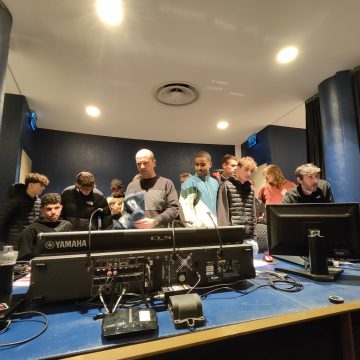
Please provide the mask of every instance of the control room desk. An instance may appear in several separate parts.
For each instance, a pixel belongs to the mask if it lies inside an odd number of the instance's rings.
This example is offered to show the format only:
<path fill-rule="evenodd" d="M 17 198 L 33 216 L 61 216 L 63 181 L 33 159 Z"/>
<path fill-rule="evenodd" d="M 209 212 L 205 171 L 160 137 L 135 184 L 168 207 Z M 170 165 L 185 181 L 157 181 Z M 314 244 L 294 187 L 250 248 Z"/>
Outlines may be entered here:
<path fill-rule="evenodd" d="M 252 359 L 265 357 L 269 359 L 303 359 L 305 355 L 307 359 L 356 359 L 360 352 L 360 275 L 358 271 L 346 270 L 339 280 L 333 283 L 321 283 L 301 278 L 304 288 L 301 292 L 293 293 L 283 292 L 267 287 L 261 288 L 244 296 L 231 291 L 211 295 L 202 302 L 204 315 L 207 320 L 206 325 L 193 331 L 187 329 L 175 330 L 167 311 L 158 311 L 159 334 L 130 336 L 112 340 L 107 340 L 101 337 L 101 320 L 94 321 L 92 317 L 98 312 L 94 308 L 83 314 L 71 306 L 47 306 L 39 309 L 47 314 L 49 322 L 49 328 L 44 334 L 32 341 L 22 345 L 10 348 L 0 348 L 0 359 L 35 359 L 71 357 L 75 359 L 127 359 L 143 357 L 153 357 L 159 359 L 169 359 L 189 357 L 198 358 L 222 356 L 235 350 L 245 358 L 250 355 Z M 15 341 L 33 334 L 43 325 L 34 321 L 12 323 L 10 330 L 0 336 L 0 343 Z M 330 303 L 328 299 L 330 295 L 337 295 L 345 298 L 345 303 L 336 305 Z M 270 265 L 260 269 L 272 269 Z"/>

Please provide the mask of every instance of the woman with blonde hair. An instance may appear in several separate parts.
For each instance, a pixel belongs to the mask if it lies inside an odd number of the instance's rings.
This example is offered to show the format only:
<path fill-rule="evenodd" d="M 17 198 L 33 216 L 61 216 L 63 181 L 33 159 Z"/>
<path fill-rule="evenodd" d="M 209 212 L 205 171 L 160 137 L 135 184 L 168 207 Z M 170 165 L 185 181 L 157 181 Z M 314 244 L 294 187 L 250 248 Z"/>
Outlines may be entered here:
<path fill-rule="evenodd" d="M 265 183 L 259 190 L 258 195 L 258 199 L 262 201 L 265 205 L 272 204 L 281 204 L 283 195 L 290 189 L 296 187 L 296 184 L 286 179 L 285 178 L 280 168 L 276 165 L 271 165 L 266 166 L 263 171 L 263 175 L 265 179 Z"/>

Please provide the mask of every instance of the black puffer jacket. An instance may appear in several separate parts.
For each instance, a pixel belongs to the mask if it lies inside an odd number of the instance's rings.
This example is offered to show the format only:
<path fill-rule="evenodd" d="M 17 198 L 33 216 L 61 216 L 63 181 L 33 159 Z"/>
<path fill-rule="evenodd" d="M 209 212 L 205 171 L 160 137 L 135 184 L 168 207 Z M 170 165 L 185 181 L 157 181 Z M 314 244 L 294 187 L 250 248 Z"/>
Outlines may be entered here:
<path fill-rule="evenodd" d="M 251 189 L 251 185 L 248 181 L 243 184 L 231 176 L 230 178 L 220 185 L 218 194 L 217 211 L 218 225 L 245 225 L 245 239 L 252 239 L 256 241 L 257 237 L 255 229 L 256 223 L 256 211 L 254 191 Z"/>
<path fill-rule="evenodd" d="M 106 198 L 103 195 L 100 191 L 95 188 L 88 196 L 84 196 L 74 185 L 66 188 L 63 192 L 61 198 L 63 207 L 62 214 L 63 219 L 71 222 L 74 231 L 87 231 L 89 226 L 90 215 L 97 209 L 100 208 L 104 209 L 104 213 L 94 214 L 92 225 L 92 229 L 97 229 L 97 220 L 99 215 L 101 217 L 102 229 L 112 229 L 112 219 Z"/>
<path fill-rule="evenodd" d="M 25 184 L 14 184 L 8 189 L 6 201 L 0 212 L 0 240 L 2 244 L 13 245 L 16 250 L 18 247 L 22 230 L 38 217 L 40 213 L 40 200 L 38 197 L 32 198 L 26 193 L 26 188 Z"/>

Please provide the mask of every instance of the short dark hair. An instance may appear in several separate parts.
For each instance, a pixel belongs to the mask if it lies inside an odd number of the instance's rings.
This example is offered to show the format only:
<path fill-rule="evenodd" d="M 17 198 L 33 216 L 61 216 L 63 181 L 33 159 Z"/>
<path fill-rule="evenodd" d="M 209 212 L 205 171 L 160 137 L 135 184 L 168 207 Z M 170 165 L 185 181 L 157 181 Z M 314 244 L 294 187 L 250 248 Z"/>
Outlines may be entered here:
<path fill-rule="evenodd" d="M 119 179 L 113 179 L 111 182 L 111 189 L 115 189 L 113 188 L 117 189 L 122 187 L 122 181 Z"/>
<path fill-rule="evenodd" d="M 230 160 L 235 160 L 236 162 L 236 159 L 234 155 L 229 154 L 225 154 L 222 158 L 221 165 L 226 164 L 228 164 L 226 163 Z"/>
<path fill-rule="evenodd" d="M 196 159 L 197 158 L 205 158 L 209 161 L 211 162 L 212 160 L 211 161 L 211 156 L 208 152 L 204 151 L 199 151 L 195 156 L 194 158 Z"/>
<path fill-rule="evenodd" d="M 89 172 L 81 171 L 83 172 L 78 173 L 76 177 L 76 183 L 81 186 L 87 188 L 94 188 L 95 186 L 95 179 L 93 174 Z"/>
<path fill-rule="evenodd" d="M 33 183 L 39 183 L 46 187 L 47 185 L 48 187 L 49 182 L 48 178 L 45 175 L 37 173 L 30 173 L 26 175 L 25 180 L 25 185 L 28 186 L 28 184 Z"/>
<path fill-rule="evenodd" d="M 56 193 L 46 193 L 48 194 L 44 194 L 41 199 L 41 207 L 45 207 L 46 205 L 55 204 L 61 204 L 61 198 L 60 194 Z"/>

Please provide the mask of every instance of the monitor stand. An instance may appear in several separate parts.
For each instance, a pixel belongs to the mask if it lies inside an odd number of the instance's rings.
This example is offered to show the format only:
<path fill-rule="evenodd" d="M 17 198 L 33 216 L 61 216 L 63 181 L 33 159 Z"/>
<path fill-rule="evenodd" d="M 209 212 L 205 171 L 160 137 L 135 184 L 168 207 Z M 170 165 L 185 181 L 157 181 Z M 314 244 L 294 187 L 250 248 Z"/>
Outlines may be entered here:
<path fill-rule="evenodd" d="M 326 241 L 325 237 L 320 235 L 320 230 L 311 229 L 307 236 L 309 248 L 309 258 L 310 268 L 308 269 L 277 268 L 275 270 L 300 276 L 304 277 L 309 278 L 316 281 L 328 282 L 335 281 L 338 277 L 343 271 L 342 269 L 334 268 L 329 268 L 328 265 Z"/>
<path fill-rule="evenodd" d="M 328 282 L 336 281 L 338 277 L 343 271 L 342 269 L 336 269 L 334 268 L 328 269 L 328 274 L 317 274 L 313 273 L 310 269 L 301 269 L 283 268 L 281 267 L 277 268 L 276 266 L 275 270 L 281 272 L 287 273 L 300 276 L 303 277 L 309 278 L 315 281 Z"/>
<path fill-rule="evenodd" d="M 300 256 L 286 255 L 272 255 L 274 258 L 282 260 L 299 265 L 305 267 L 308 263 L 308 261 L 304 259 L 304 258 Z"/>

